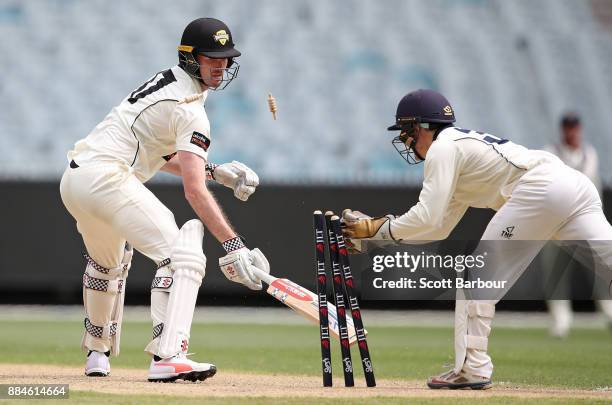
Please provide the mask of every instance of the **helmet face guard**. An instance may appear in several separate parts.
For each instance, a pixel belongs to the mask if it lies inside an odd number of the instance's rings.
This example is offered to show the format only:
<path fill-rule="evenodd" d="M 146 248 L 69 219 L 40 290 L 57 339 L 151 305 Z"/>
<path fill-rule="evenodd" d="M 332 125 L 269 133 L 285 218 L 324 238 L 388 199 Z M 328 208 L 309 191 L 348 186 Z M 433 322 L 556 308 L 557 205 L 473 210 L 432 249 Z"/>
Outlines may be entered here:
<path fill-rule="evenodd" d="M 425 160 L 416 150 L 416 145 L 418 140 L 418 136 L 415 137 L 416 127 L 429 128 L 429 123 L 420 123 L 420 119 L 416 118 L 403 118 L 397 122 L 397 123 L 400 134 L 392 139 L 392 144 L 403 159 L 411 165 L 418 164 Z M 412 140 L 408 146 L 406 143 L 410 137 Z"/>
<path fill-rule="evenodd" d="M 400 131 L 400 135 L 396 137 L 392 140 L 392 144 L 402 157 L 410 164 L 417 164 L 426 159 L 415 150 L 419 135 L 415 135 L 417 128 L 433 129 L 442 126 L 448 126 L 455 122 L 455 117 L 454 112 L 447 99 L 441 94 L 433 90 L 421 89 L 409 93 L 402 98 L 398 104 L 396 114 L 396 120 L 395 124 L 387 128 L 390 131 Z M 412 139 L 409 145 L 405 145 L 408 139 Z M 434 135 L 434 140 L 436 139 L 437 131 Z"/>
<path fill-rule="evenodd" d="M 238 75 L 240 65 L 235 61 L 233 57 L 228 57 L 228 64 L 226 68 L 220 68 L 210 69 L 210 71 L 222 71 L 222 79 L 218 86 L 213 87 L 206 82 L 206 78 L 201 77 L 200 68 L 201 66 L 198 62 L 195 55 L 197 54 L 193 46 L 180 45 L 178 48 L 179 60 L 179 66 L 183 67 L 184 71 L 192 77 L 198 80 L 212 90 L 224 90 Z M 203 51 L 202 55 L 207 56 Z"/>

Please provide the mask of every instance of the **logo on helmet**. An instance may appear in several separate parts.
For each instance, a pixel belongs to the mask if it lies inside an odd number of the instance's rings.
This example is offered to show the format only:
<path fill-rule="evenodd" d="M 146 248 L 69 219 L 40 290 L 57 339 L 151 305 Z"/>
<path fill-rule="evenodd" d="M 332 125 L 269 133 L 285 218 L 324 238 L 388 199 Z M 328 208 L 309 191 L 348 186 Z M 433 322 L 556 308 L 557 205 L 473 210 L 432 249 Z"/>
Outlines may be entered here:
<path fill-rule="evenodd" d="M 444 114 L 445 115 L 449 116 L 453 115 L 453 111 L 451 107 L 451 106 L 448 105 L 443 108 Z"/>
<path fill-rule="evenodd" d="M 216 32 L 213 37 L 215 41 L 220 43 L 221 45 L 225 45 L 228 40 L 229 42 L 229 36 L 225 30 L 220 30 Z"/>

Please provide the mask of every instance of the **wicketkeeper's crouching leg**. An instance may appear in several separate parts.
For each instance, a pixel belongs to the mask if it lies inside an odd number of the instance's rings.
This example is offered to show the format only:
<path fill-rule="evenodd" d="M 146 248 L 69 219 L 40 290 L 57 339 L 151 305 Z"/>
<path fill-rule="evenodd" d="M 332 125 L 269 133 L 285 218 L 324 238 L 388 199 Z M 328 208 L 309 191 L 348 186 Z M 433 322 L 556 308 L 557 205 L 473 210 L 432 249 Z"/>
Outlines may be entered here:
<path fill-rule="evenodd" d="M 111 353 L 116 356 L 120 353 L 120 339 L 126 281 L 133 253 L 132 247 L 126 243 L 124 254 L 120 265 L 115 268 L 105 268 L 94 261 L 89 255 L 85 254 L 87 264 L 83 278 L 83 298 L 86 314 L 84 321 L 85 330 L 82 341 L 82 348 L 89 353 L 85 370 L 85 374 L 89 376 L 107 376 L 110 372 L 110 364 L 108 357 Z"/>
<path fill-rule="evenodd" d="M 491 378 L 493 367 L 490 357 L 487 353 L 488 339 L 491 329 L 491 323 L 494 316 L 496 300 L 469 300 L 465 298 L 462 290 L 458 290 L 455 305 L 455 365 L 454 369 L 429 379 L 427 385 L 433 389 L 445 388 L 456 389 L 489 389 L 492 385 Z"/>
<path fill-rule="evenodd" d="M 212 364 L 195 362 L 186 358 L 191 327 L 198 291 L 205 273 L 206 258 L 202 250 L 202 243 L 204 232 L 204 225 L 198 220 L 191 220 L 183 225 L 175 242 L 169 259 L 162 261 L 152 284 L 151 301 L 151 312 L 154 325 L 152 340 L 144 350 L 153 355 L 149 371 L 149 381 L 173 381 L 180 379 L 194 381 L 203 380 L 216 374 L 216 367 Z"/>

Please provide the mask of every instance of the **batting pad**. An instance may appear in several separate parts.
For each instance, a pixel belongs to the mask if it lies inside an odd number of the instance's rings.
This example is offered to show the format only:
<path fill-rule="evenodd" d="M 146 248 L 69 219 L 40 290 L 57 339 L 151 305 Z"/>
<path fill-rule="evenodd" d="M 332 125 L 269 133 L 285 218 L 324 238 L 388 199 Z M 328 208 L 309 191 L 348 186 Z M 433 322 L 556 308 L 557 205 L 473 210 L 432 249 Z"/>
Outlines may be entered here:
<path fill-rule="evenodd" d="M 153 334 L 152 339 L 145 348 L 145 352 L 154 355 L 158 352 L 160 338 L 163 330 L 166 317 L 166 313 L 168 306 L 170 292 L 173 284 L 173 273 L 168 263 L 167 264 L 157 270 L 151 286 L 151 316 L 153 323 Z"/>
<path fill-rule="evenodd" d="M 200 286 L 205 273 L 206 258 L 202 250 L 202 245 L 204 230 L 203 224 L 198 220 L 191 220 L 184 224 L 180 231 L 171 253 L 171 267 L 173 271 L 173 284 L 170 292 L 164 325 L 157 355 L 162 358 L 170 358 L 182 351 L 186 351 L 190 335 L 190 330 L 198 292 Z"/>
<path fill-rule="evenodd" d="M 96 263 L 91 257 L 85 255 L 88 262 L 83 277 L 83 300 L 87 316 L 84 321 L 85 331 L 82 341 L 83 350 L 95 350 L 101 352 L 111 351 L 116 357 L 120 351 L 120 341 L 124 299 L 126 281 L 131 262 L 133 250 L 127 243 L 120 266 L 110 269 L 105 268 Z"/>

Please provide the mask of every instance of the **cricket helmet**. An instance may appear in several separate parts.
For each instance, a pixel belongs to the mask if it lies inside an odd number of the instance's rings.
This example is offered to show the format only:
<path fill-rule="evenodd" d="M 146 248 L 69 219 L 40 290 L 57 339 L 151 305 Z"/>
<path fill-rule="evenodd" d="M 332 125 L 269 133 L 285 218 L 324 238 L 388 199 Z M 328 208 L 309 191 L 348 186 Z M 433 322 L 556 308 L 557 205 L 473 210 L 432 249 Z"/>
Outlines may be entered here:
<path fill-rule="evenodd" d="M 415 147 L 417 140 L 413 135 L 417 126 L 429 129 L 449 125 L 455 122 L 455 118 L 454 111 L 449 102 L 443 95 L 433 90 L 425 89 L 420 89 L 409 93 L 402 98 L 398 104 L 396 114 L 396 121 L 394 125 L 388 127 L 388 131 L 401 131 L 399 136 L 395 137 L 391 142 L 400 154 L 408 163 L 413 164 L 419 163 L 424 160 L 416 151 Z M 406 147 L 405 142 L 412 136 L 412 142 Z"/>
<path fill-rule="evenodd" d="M 227 68 L 224 69 L 222 82 L 213 90 L 220 90 L 225 88 L 233 79 L 237 77 L 239 65 L 234 59 L 242 54 L 235 48 L 232 35 L 227 25 L 218 19 L 210 18 L 199 18 L 189 23 L 183 33 L 178 50 L 179 66 L 191 76 L 206 84 L 200 74 L 200 66 L 197 60 L 196 55 L 200 54 L 213 59 L 228 59 Z"/>

